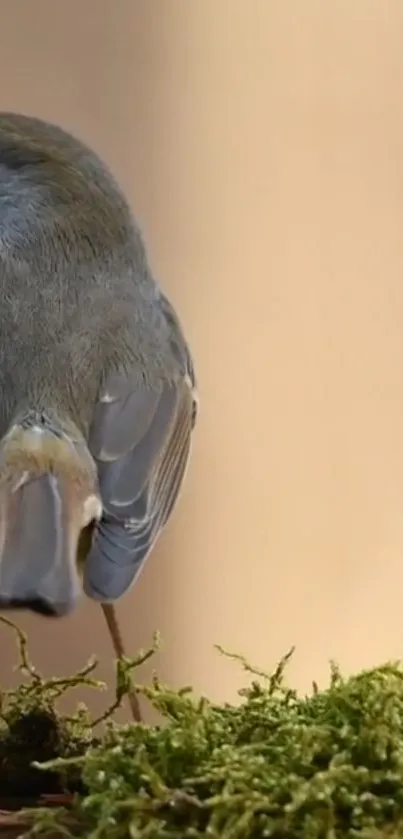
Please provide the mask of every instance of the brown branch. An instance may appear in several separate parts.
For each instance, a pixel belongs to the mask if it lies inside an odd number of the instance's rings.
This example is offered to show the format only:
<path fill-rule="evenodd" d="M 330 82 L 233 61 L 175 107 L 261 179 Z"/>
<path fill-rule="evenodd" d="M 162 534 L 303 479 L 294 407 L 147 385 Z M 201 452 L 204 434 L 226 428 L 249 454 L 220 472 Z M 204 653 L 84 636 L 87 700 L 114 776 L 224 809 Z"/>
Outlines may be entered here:
<path fill-rule="evenodd" d="M 0 810 L 0 839 L 22 839 L 25 834 L 29 832 L 33 825 L 33 820 L 27 811 L 20 813 L 18 811 L 4 810 Z M 59 831 L 56 826 L 54 830 L 49 828 L 47 835 L 47 839 L 59 839 L 66 836 L 66 832 L 61 828 Z M 78 837 L 80 833 L 77 827 L 77 823 L 72 821 L 68 822 L 66 817 L 65 825 L 73 830 Z"/>
<path fill-rule="evenodd" d="M 2 810 L 0 813 L 0 836 L 4 839 L 17 839 L 21 835 L 22 831 L 28 831 L 31 826 L 29 819 L 23 818 L 17 813 L 10 812 Z"/>

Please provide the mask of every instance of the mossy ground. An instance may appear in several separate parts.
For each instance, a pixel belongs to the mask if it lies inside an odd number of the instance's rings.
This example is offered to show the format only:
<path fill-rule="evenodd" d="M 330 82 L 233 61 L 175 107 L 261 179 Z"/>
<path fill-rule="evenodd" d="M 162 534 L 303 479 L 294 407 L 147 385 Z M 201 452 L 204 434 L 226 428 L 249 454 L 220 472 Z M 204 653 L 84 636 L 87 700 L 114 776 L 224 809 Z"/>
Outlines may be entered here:
<path fill-rule="evenodd" d="M 13 692 L 3 695 L 0 738 L 0 785 L 18 777 L 20 771 L 38 793 L 67 790 L 76 793 L 69 808 L 36 808 L 30 836 L 82 835 L 90 839 L 219 839 L 297 839 L 304 837 L 315 839 L 403 837 L 403 671 L 398 664 L 389 664 L 346 679 L 332 665 L 328 689 L 319 691 L 314 684 L 310 696 L 300 697 L 284 683 L 285 658 L 272 675 L 256 670 L 240 657 L 233 656 L 251 675 L 250 687 L 240 690 L 240 704 L 219 706 L 206 699 L 196 699 L 188 689 L 176 692 L 161 684 L 156 677 L 149 687 L 137 687 L 165 718 L 163 726 L 134 725 L 117 726 L 108 720 L 102 739 L 93 740 L 93 722 L 84 708 L 71 718 L 59 718 L 53 706 L 61 692 L 78 683 L 97 685 L 92 675 L 95 664 L 91 663 L 74 678 L 43 681 L 26 659 L 26 638 L 19 634 L 22 669 L 29 678 Z M 116 706 L 130 687 L 130 674 L 139 661 L 126 661 L 118 666 Z M 32 760 L 43 762 L 41 767 L 30 765 Z"/>

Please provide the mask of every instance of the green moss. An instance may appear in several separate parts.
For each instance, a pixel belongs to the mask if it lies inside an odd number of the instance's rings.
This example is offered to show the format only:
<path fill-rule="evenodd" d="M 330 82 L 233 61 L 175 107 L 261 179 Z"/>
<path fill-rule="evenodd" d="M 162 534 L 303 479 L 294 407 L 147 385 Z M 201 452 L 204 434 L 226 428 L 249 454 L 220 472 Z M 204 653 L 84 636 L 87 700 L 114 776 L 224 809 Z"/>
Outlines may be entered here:
<path fill-rule="evenodd" d="M 102 739 L 94 743 L 90 719 L 83 713 L 74 722 L 54 716 L 58 735 L 50 735 L 49 749 L 60 754 L 36 771 L 43 777 L 64 778 L 64 786 L 80 788 L 70 810 L 35 810 L 34 835 L 49 836 L 50 825 L 57 826 L 61 835 L 82 835 L 90 839 L 193 839 L 207 836 L 216 839 L 273 839 L 359 837 L 403 836 L 403 670 L 393 663 L 344 679 L 336 667 L 332 665 L 328 688 L 320 691 L 314 685 L 310 696 L 300 697 L 283 682 L 287 655 L 272 676 L 253 669 L 241 657 L 233 656 L 252 675 L 249 687 L 240 691 L 240 704 L 219 706 L 206 699 L 198 699 L 187 689 L 177 692 L 162 685 L 156 677 L 151 685 L 137 688 L 165 718 L 162 726 L 133 725 L 118 726 L 108 721 Z M 118 667 L 117 702 L 121 701 L 130 686 L 129 672 L 139 663 L 126 661 Z M 54 714 L 48 683 L 35 683 L 40 705 Z M 24 739 L 33 740 L 18 717 L 19 696 L 13 707 L 21 750 Z M 93 680 L 86 670 L 77 679 Z"/>
<path fill-rule="evenodd" d="M 44 773 L 33 765 L 34 761 L 43 761 L 82 755 L 89 746 L 95 745 L 96 741 L 92 733 L 91 719 L 86 708 L 79 708 L 74 716 L 63 718 L 57 713 L 56 704 L 59 697 L 69 689 L 81 685 L 102 689 L 103 684 L 91 676 L 96 667 L 96 661 L 91 661 L 72 678 L 55 678 L 45 681 L 29 661 L 27 653 L 27 641 L 25 635 L 9 620 L 0 615 L 0 622 L 13 628 L 17 634 L 19 649 L 19 670 L 23 679 L 17 688 L 0 692 L 0 794 L 2 802 L 15 801 L 35 800 L 42 794 L 55 794 L 66 790 L 65 771 Z M 80 769 L 72 766 L 66 787 L 72 791 L 83 791 Z"/>

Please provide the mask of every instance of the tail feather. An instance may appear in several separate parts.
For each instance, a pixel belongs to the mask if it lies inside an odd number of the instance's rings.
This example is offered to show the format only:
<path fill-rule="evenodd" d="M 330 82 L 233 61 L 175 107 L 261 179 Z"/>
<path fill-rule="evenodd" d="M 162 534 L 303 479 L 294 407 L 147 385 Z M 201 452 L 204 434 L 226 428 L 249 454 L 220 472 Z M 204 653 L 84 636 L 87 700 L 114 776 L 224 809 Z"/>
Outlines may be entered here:
<path fill-rule="evenodd" d="M 77 441 L 68 434 L 62 434 L 50 423 L 25 427 L 21 423 L 14 426 L 0 444 L 0 606 L 30 606 L 41 604 L 56 615 L 72 611 L 80 595 L 81 587 L 76 560 L 81 531 L 93 520 L 99 517 L 102 509 L 98 493 L 95 467 L 82 439 Z"/>

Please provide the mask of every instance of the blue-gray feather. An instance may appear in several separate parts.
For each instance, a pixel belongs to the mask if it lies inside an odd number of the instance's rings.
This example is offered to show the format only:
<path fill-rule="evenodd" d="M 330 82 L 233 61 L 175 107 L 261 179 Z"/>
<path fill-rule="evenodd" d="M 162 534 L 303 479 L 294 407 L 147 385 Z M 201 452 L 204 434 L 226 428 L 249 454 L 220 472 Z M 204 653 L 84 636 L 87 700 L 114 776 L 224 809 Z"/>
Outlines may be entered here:
<path fill-rule="evenodd" d="M 83 581 L 85 593 L 92 598 L 103 602 L 114 601 L 123 595 L 137 579 L 146 559 L 169 518 L 177 500 L 188 461 L 196 411 L 195 380 L 190 354 L 175 316 L 166 298 L 161 298 L 163 314 L 170 316 L 171 342 L 178 361 L 177 375 L 171 380 L 153 386 L 140 383 L 127 372 L 112 375 L 106 381 L 95 410 L 89 438 L 89 447 L 98 467 L 99 483 L 104 515 L 96 529 L 92 547 L 85 563 Z"/>

